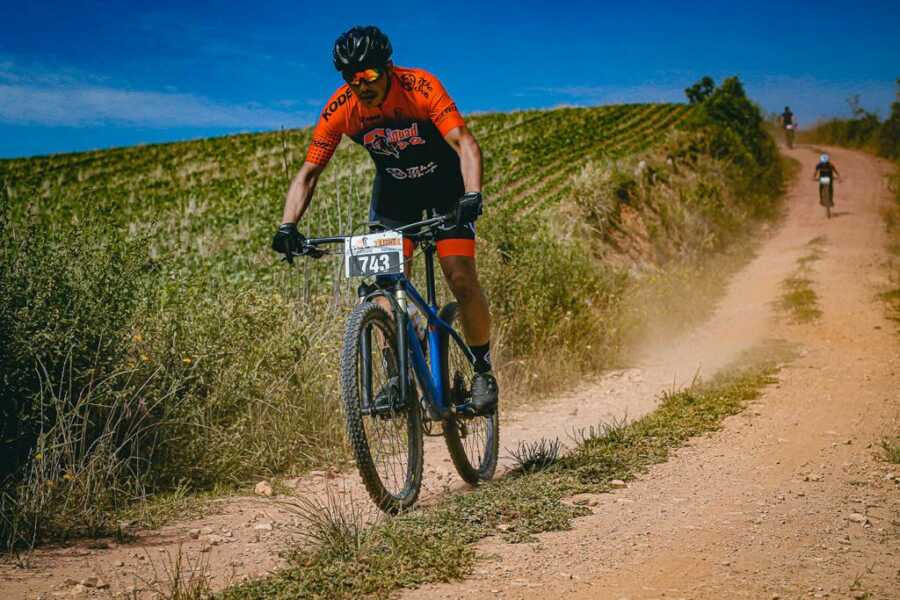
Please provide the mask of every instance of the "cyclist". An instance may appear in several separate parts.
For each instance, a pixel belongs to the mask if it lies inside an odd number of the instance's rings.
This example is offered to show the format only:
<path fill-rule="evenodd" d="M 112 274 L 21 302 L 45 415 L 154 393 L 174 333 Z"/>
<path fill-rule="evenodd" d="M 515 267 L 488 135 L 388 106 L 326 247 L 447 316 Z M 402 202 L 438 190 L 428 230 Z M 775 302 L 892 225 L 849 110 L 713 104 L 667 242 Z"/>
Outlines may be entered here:
<path fill-rule="evenodd" d="M 815 167 L 814 181 L 822 177 L 831 177 L 836 176 L 839 180 L 840 176 L 835 164 L 830 161 L 830 157 L 826 152 L 820 155 L 819 163 Z"/>
<path fill-rule="evenodd" d="M 295 226 L 309 207 L 318 179 L 344 135 L 366 148 L 377 167 L 368 218 L 393 228 L 420 220 L 423 214 L 458 214 L 456 224 L 444 227 L 437 235 L 438 260 L 449 286 L 460 305 L 464 336 L 475 358 L 471 403 L 480 414 L 490 413 L 497 406 L 498 386 L 491 372 L 490 345 L 490 316 L 487 300 L 478 280 L 475 259 L 475 221 L 482 213 L 482 161 L 480 148 L 454 103 L 439 80 L 425 70 L 395 66 L 391 60 L 392 47 L 388 37 L 375 26 L 354 27 L 340 35 L 333 45 L 333 64 L 346 82 L 328 100 L 315 127 L 306 159 L 287 192 L 281 225 L 273 239 L 272 248 L 280 253 L 303 252 L 305 238 Z M 404 254 L 410 259 L 414 244 L 404 239 Z"/>
<path fill-rule="evenodd" d="M 819 185 L 820 203 L 824 206 L 833 206 L 833 182 L 835 178 L 840 179 L 839 173 L 834 164 L 830 161 L 830 156 L 826 153 L 821 154 L 819 163 L 816 165 L 813 180 L 821 181 L 821 178 L 826 177 L 830 179 L 827 185 L 827 191 L 832 192 L 828 194 L 830 203 L 826 205 L 826 197 L 825 199 L 826 187 L 825 183 Z"/>
<path fill-rule="evenodd" d="M 786 142 L 789 148 L 793 148 L 793 141 L 796 125 L 793 114 L 788 106 L 785 106 L 784 112 L 780 116 L 783 128 L 785 129 Z"/>
<path fill-rule="evenodd" d="M 788 128 L 786 127 L 790 125 L 794 125 L 794 115 L 788 106 L 785 106 L 784 112 L 780 115 L 783 127 Z"/>

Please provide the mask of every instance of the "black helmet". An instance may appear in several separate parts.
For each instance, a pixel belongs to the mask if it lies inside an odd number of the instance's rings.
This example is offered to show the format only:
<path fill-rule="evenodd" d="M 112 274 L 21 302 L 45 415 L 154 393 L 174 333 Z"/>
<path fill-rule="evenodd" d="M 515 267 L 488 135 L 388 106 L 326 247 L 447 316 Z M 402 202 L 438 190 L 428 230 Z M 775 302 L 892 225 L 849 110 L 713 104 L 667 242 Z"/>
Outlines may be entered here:
<path fill-rule="evenodd" d="M 357 26 L 340 35 L 335 42 L 333 50 L 333 61 L 335 68 L 339 71 L 357 71 L 373 67 L 384 67 L 390 59 L 392 54 L 392 47 L 388 37 L 375 26 Z"/>

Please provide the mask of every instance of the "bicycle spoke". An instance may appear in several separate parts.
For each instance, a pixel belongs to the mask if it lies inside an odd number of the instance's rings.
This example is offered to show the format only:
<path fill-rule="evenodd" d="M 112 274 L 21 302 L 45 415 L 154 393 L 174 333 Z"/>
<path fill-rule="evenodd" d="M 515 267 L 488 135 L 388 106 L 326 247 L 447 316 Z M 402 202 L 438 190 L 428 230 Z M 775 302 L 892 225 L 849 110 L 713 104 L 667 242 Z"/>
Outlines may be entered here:
<path fill-rule="evenodd" d="M 399 375 L 396 371 L 396 361 L 393 355 L 394 350 L 388 342 L 388 334 L 380 329 L 383 325 L 372 322 L 360 339 L 359 384 L 369 398 L 368 414 L 362 420 L 372 460 L 378 476 L 387 492 L 395 496 L 402 495 L 408 485 L 409 462 L 407 429 L 410 424 L 406 412 L 399 405 Z"/>

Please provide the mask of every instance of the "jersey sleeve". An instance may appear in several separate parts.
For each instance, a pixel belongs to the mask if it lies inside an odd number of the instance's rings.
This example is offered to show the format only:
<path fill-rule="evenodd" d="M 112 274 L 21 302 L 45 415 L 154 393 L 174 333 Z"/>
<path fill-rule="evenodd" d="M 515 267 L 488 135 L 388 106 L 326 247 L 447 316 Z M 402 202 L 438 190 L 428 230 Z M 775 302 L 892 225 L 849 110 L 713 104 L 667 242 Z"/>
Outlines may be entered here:
<path fill-rule="evenodd" d="M 464 125 L 465 123 L 455 103 L 439 80 L 433 76 L 428 75 L 431 90 L 427 99 L 429 116 L 431 120 L 438 129 L 441 135 L 445 135 L 454 128 Z"/>
<path fill-rule="evenodd" d="M 324 167 L 329 161 L 340 143 L 342 136 L 345 132 L 343 126 L 345 121 L 343 113 L 346 102 L 349 98 L 349 94 L 340 89 L 326 104 L 313 131 L 311 142 L 306 157 L 306 161 Z"/>

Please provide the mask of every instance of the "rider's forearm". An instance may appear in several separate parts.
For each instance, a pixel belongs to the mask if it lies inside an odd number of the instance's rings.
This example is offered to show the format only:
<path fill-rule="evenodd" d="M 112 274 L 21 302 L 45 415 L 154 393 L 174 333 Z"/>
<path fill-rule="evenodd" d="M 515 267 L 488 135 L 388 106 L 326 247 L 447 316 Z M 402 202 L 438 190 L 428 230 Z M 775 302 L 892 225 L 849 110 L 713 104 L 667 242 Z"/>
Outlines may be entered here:
<path fill-rule="evenodd" d="M 314 172 L 305 165 L 298 173 L 293 180 L 287 193 L 283 212 L 282 223 L 297 223 L 302 217 L 308 208 L 318 179 L 318 173 Z"/>
<path fill-rule="evenodd" d="M 460 141 L 459 148 L 460 164 L 466 192 L 482 192 L 482 157 L 479 145 L 473 136 L 469 135 L 463 137 Z"/>

